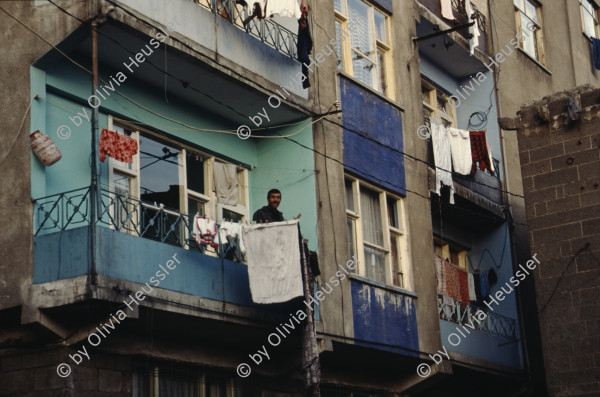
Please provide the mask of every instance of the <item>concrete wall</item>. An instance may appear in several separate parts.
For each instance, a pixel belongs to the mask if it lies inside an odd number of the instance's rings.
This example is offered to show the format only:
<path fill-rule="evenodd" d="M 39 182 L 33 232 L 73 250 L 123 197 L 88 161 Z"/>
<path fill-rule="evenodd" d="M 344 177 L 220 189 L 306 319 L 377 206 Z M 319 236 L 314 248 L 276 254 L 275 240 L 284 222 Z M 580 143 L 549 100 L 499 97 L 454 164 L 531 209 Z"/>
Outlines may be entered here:
<path fill-rule="evenodd" d="M 598 134 L 600 89 L 579 88 L 550 96 L 522 108 L 518 136 L 531 250 L 536 253 L 541 263 L 534 271 L 543 350 L 549 391 L 551 396 L 586 396 L 600 393 L 600 348 L 597 343 L 600 337 L 599 324 L 600 307 L 597 298 L 600 286 L 600 229 L 600 134 Z M 568 123 L 566 111 L 566 95 L 581 95 L 581 121 Z M 539 121 L 545 117 L 537 112 L 536 105 L 549 112 L 550 122 Z"/>

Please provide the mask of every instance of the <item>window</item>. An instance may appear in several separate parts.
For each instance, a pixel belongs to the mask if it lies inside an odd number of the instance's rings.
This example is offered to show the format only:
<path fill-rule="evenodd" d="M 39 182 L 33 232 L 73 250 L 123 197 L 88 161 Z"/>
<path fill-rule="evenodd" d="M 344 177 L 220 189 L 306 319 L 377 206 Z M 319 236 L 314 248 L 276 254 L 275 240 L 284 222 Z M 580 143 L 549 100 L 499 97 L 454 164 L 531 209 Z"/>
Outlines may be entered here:
<path fill-rule="evenodd" d="M 186 237 L 185 227 L 177 228 L 180 213 L 189 214 L 188 227 L 192 231 L 193 216 L 198 213 L 219 221 L 230 220 L 236 222 L 248 219 L 248 174 L 246 169 L 238 169 L 238 199 L 236 205 L 225 205 L 217 202 L 213 186 L 213 163 L 220 160 L 179 143 L 170 141 L 151 131 L 134 131 L 122 125 L 114 124 L 110 118 L 109 129 L 129 136 L 138 141 L 138 154 L 133 157 L 133 163 L 122 163 L 109 157 L 109 187 L 113 202 L 111 215 L 114 220 L 111 226 L 118 230 L 173 244 L 181 244 Z"/>
<path fill-rule="evenodd" d="M 542 32 L 540 7 L 536 3 L 531 0 L 514 0 L 516 20 L 516 24 L 518 32 L 522 33 L 523 40 L 520 41 L 520 48 L 533 58 L 541 63 L 544 63 L 544 55 L 542 43 Z"/>
<path fill-rule="evenodd" d="M 406 218 L 404 206 L 404 199 L 391 194 L 362 182 L 348 175 L 345 180 L 347 227 L 349 246 L 349 256 L 357 255 L 360 263 L 358 274 L 371 280 L 385 284 L 397 286 L 406 289 L 411 289 L 410 279 L 408 275 L 410 262 L 408 251 L 408 243 L 406 229 Z"/>
<path fill-rule="evenodd" d="M 153 367 L 149 368 L 137 368 L 133 371 L 132 388 L 132 395 L 135 397 L 243 397 L 244 393 L 240 384 L 235 378 L 223 375 L 206 373 L 198 369 L 186 367 Z"/>
<path fill-rule="evenodd" d="M 596 4 L 591 0 L 580 0 L 583 31 L 587 36 L 597 38 L 598 36 L 598 8 Z"/>
<path fill-rule="evenodd" d="M 352 76 L 361 82 L 388 97 L 392 97 L 391 81 L 390 77 L 391 51 L 389 29 L 389 17 L 372 5 L 361 0 L 335 0 L 336 28 L 336 38 L 340 46 L 337 50 L 339 69 Z M 346 36 L 344 32 L 350 33 L 350 40 L 343 39 L 342 35 Z"/>
<path fill-rule="evenodd" d="M 422 80 L 422 86 L 421 90 L 423 111 L 424 124 L 429 126 L 430 122 L 430 117 L 434 119 L 435 122 L 441 122 L 443 125 L 457 127 L 455 107 L 451 105 L 448 95 L 437 89 L 432 85 Z"/>
<path fill-rule="evenodd" d="M 464 270 L 468 270 L 467 261 L 467 250 L 452 244 L 448 243 L 434 237 L 434 248 L 435 254 L 447 261 L 455 265 Z"/>

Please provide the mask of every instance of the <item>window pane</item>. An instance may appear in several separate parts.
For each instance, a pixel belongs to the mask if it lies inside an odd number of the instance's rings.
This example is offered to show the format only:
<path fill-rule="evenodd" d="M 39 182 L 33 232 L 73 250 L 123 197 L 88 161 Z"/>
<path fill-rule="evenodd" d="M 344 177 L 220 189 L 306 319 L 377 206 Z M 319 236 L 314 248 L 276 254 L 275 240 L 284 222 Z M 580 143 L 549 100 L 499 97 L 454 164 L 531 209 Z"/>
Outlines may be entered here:
<path fill-rule="evenodd" d="M 398 228 L 397 204 L 397 201 L 392 198 L 388 198 L 387 201 L 387 210 L 389 226 L 393 227 Z"/>
<path fill-rule="evenodd" d="M 431 104 L 430 91 L 430 89 L 424 86 L 422 86 L 421 91 L 422 98 L 422 102 L 426 103 L 427 104 Z"/>
<path fill-rule="evenodd" d="M 392 234 L 390 243 L 391 253 L 392 268 L 393 278 L 393 285 L 403 288 L 403 283 L 402 274 L 400 264 L 398 253 L 398 243 L 397 245 L 398 236 Z"/>
<path fill-rule="evenodd" d="M 352 55 L 353 57 L 352 61 L 353 69 L 353 76 L 358 80 L 370 87 L 374 87 L 375 65 L 374 63 L 352 51 Z"/>
<path fill-rule="evenodd" d="M 378 57 L 378 63 L 379 67 L 378 72 L 378 79 L 380 83 L 379 86 L 379 91 L 384 94 L 386 94 L 387 84 L 387 82 L 385 78 L 386 74 L 386 67 L 384 53 L 381 51 L 379 49 L 377 53 Z"/>
<path fill-rule="evenodd" d="M 196 214 L 201 215 L 205 215 L 204 202 L 196 199 L 192 197 L 188 197 L 188 214 L 193 218 Z"/>
<path fill-rule="evenodd" d="M 385 269 L 385 252 L 377 249 L 366 246 L 364 246 L 365 266 L 366 277 L 374 281 L 386 284 Z"/>
<path fill-rule="evenodd" d="M 523 47 L 524 51 L 533 57 L 537 59 L 536 55 L 535 44 L 535 32 L 531 32 L 533 33 L 528 35 L 530 36 L 524 37 L 523 43 Z M 521 30 L 524 31 L 527 29 L 527 24 L 531 21 L 523 14 L 521 14 Z"/>
<path fill-rule="evenodd" d="M 447 109 L 446 105 L 447 101 L 445 97 L 441 95 L 438 94 L 437 97 L 437 109 L 441 111 L 447 113 Z"/>
<path fill-rule="evenodd" d="M 354 200 L 353 192 L 352 187 L 352 181 L 348 180 L 345 180 L 345 191 L 346 203 L 346 207 L 348 210 L 355 211 Z"/>
<path fill-rule="evenodd" d="M 355 223 L 354 219 L 351 218 L 347 218 L 347 234 L 349 250 L 349 257 L 356 255 L 356 242 Z"/>
<path fill-rule="evenodd" d="M 186 180 L 188 189 L 198 193 L 204 194 L 204 159 L 201 155 L 192 153 L 187 156 L 186 169 Z"/>
<path fill-rule="evenodd" d="M 343 0 L 334 0 L 334 6 L 335 10 L 339 12 L 344 15 L 346 15 L 345 2 L 347 1 Z"/>
<path fill-rule="evenodd" d="M 534 21 L 538 22 L 537 21 L 537 17 L 536 8 L 532 3 L 527 0 L 525 0 L 525 12 L 528 17 Z"/>
<path fill-rule="evenodd" d="M 524 10 L 523 0 L 514 0 L 514 5 L 518 8 L 522 10 Z"/>
<path fill-rule="evenodd" d="M 227 209 L 223 209 L 223 218 L 222 220 L 234 222 L 241 222 L 243 217 L 243 215 L 229 210 Z"/>
<path fill-rule="evenodd" d="M 343 70 L 343 66 L 342 47 L 342 43 L 340 39 L 342 26 L 340 22 L 336 20 L 335 22 L 336 36 L 337 44 L 335 48 L 336 48 L 336 54 L 338 61 L 338 70 Z"/>
<path fill-rule="evenodd" d="M 115 166 L 121 167 L 124 168 L 131 170 L 133 169 L 133 163 L 135 163 L 137 154 L 133 156 L 133 162 L 131 163 L 122 162 L 113 158 L 111 158 L 111 160 Z M 131 131 L 127 130 L 122 127 L 115 125 L 113 125 L 114 132 L 116 132 L 120 135 L 125 135 L 123 136 L 131 137 Z"/>
<path fill-rule="evenodd" d="M 361 187 L 360 197 L 361 211 L 361 216 L 363 231 L 363 239 L 368 242 L 381 246 L 383 246 L 383 235 L 381 215 L 381 209 L 379 199 L 379 193 L 367 188 Z"/>
<path fill-rule="evenodd" d="M 375 30 L 376 38 L 381 41 L 385 43 L 387 43 L 386 25 L 386 19 L 385 15 L 380 12 L 376 10 L 374 10 L 374 16 Z"/>
<path fill-rule="evenodd" d="M 179 150 L 146 137 L 141 136 L 140 141 L 140 181 L 141 199 L 151 203 L 164 204 L 165 207 L 173 209 L 179 209 L 178 155 Z"/>
<path fill-rule="evenodd" d="M 374 42 L 371 33 L 373 30 L 371 19 L 369 18 L 370 12 L 370 7 L 360 0 L 348 0 L 349 16 L 349 21 L 353 27 L 353 31 L 351 33 L 351 46 L 367 56 L 374 57 Z"/>
<path fill-rule="evenodd" d="M 118 174 L 119 173 L 114 173 L 113 180 L 114 189 L 115 193 L 116 193 L 123 196 L 129 196 L 130 194 L 130 178 L 126 176 Z"/>

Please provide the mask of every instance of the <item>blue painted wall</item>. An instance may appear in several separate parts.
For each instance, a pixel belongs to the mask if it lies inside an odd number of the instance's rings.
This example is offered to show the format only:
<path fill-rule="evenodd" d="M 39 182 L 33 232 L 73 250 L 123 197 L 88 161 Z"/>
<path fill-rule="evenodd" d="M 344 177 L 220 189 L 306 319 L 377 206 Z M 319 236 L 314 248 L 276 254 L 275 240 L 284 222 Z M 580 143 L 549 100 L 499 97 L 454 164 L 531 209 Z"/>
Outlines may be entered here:
<path fill-rule="evenodd" d="M 340 81 L 341 101 L 343 112 L 343 125 L 379 142 L 384 146 L 375 143 L 355 133 L 345 130 L 343 139 L 344 149 L 344 162 L 348 171 L 394 192 L 404 195 L 406 194 L 404 163 L 404 156 L 397 152 L 403 152 L 403 136 L 401 111 L 383 99 L 348 79 L 341 76 Z M 399 151 L 395 152 L 384 148 L 385 145 Z"/>
<path fill-rule="evenodd" d="M 365 284 L 355 280 L 351 280 L 351 287 L 354 331 L 354 338 L 391 345 L 397 345 L 409 349 L 417 351 L 419 347 L 417 323 L 414 299 L 410 297 Z M 415 357 L 419 354 L 402 349 L 360 342 L 356 342 L 356 344 L 394 352 Z"/>
<path fill-rule="evenodd" d="M 473 83 L 474 92 L 466 90 L 470 95 L 465 94 L 464 90 L 460 90 L 465 99 L 459 95 L 459 88 L 466 84 L 470 86 L 470 78 L 464 80 L 458 81 L 433 62 L 425 57 L 419 57 L 421 75 L 451 95 L 456 95 L 461 101 L 460 105 L 456 107 L 457 119 L 457 127 L 463 129 L 468 129 L 470 116 L 475 112 L 488 112 L 491 103 L 492 108 L 487 115 L 488 118 L 487 125 L 480 129 L 485 129 L 488 143 L 492 150 L 492 156 L 500 161 L 500 179 L 504 178 L 502 165 L 500 139 L 497 118 L 496 103 L 495 96 L 493 92 L 493 74 L 481 64 L 485 71 L 486 79 L 478 85 Z M 479 121 L 475 117 L 474 122 Z"/>

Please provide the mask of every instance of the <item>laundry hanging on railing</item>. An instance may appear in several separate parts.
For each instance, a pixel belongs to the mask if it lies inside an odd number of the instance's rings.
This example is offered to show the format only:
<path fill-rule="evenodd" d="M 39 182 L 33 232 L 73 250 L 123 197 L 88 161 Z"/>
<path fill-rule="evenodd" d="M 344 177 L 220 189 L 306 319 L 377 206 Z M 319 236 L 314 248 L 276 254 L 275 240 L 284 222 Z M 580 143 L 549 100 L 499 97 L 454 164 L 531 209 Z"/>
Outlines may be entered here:
<path fill-rule="evenodd" d="M 438 255 L 434 255 L 434 261 L 436 272 L 437 289 L 437 293 L 441 295 L 447 295 L 446 280 L 446 274 L 444 268 L 444 260 L 440 257 Z"/>
<path fill-rule="evenodd" d="M 449 202 L 454 205 L 454 188 L 452 178 L 451 169 L 452 165 L 451 160 L 451 151 L 447 128 L 444 125 L 436 123 L 430 118 L 431 134 L 434 156 L 436 178 L 435 185 L 435 192 L 440 195 L 442 183 L 443 184 L 450 187 L 450 197 Z"/>
<path fill-rule="evenodd" d="M 297 49 L 297 53 L 298 61 L 302 63 L 301 71 L 304 78 L 302 81 L 302 85 L 305 89 L 311 86 L 309 81 L 308 68 L 306 65 L 310 66 L 311 62 L 309 56 L 312 50 L 313 44 L 308 19 L 303 12 L 301 20 L 299 18 Z"/>
<path fill-rule="evenodd" d="M 467 175 L 471 173 L 473 163 L 471 150 L 470 135 L 469 131 L 459 129 L 450 127 L 448 129 L 448 135 L 450 143 L 452 162 L 454 172 L 464 175 Z"/>
<path fill-rule="evenodd" d="M 278 15 L 282 17 L 292 17 L 296 19 L 300 19 L 301 15 L 300 6 L 297 0 L 268 0 L 267 5 L 266 16 L 271 17 L 274 15 Z"/>
<path fill-rule="evenodd" d="M 242 226 L 242 234 L 246 251 L 250 287 L 253 303 L 276 303 L 285 302 L 304 294 L 300 259 L 300 246 L 298 224 L 298 220 Z"/>
<path fill-rule="evenodd" d="M 219 238 L 221 244 L 229 244 L 235 241 L 237 241 L 239 245 L 240 251 L 244 255 L 246 252 L 241 231 L 242 231 L 242 225 L 239 223 L 224 221 L 220 223 L 219 232 Z"/>
<path fill-rule="evenodd" d="M 138 145 L 136 140 L 105 128 L 102 130 L 99 143 L 99 157 L 101 162 L 104 162 L 107 155 L 119 161 L 129 163 L 133 162 L 132 156 L 138 154 Z"/>
<path fill-rule="evenodd" d="M 193 232 L 192 237 L 196 242 L 196 246 L 200 248 L 200 245 L 211 246 L 217 251 L 218 251 L 219 246 L 216 240 L 217 234 L 217 226 L 215 221 L 209 218 L 203 217 L 205 216 L 195 215 L 193 223 Z"/>
<path fill-rule="evenodd" d="M 488 148 L 486 134 L 485 130 L 482 131 L 470 131 L 471 150 L 472 156 L 472 165 L 471 174 L 475 174 L 477 167 L 477 162 L 479 165 L 479 169 L 482 171 L 486 169 L 491 173 L 495 172 L 491 160 L 491 152 Z"/>
<path fill-rule="evenodd" d="M 456 18 L 454 18 L 452 9 L 451 0 L 440 0 L 441 4 L 441 14 L 443 18 L 450 20 L 454 20 Z"/>

